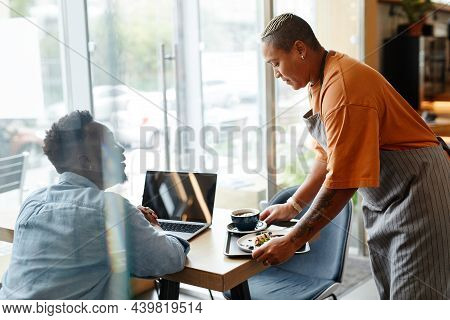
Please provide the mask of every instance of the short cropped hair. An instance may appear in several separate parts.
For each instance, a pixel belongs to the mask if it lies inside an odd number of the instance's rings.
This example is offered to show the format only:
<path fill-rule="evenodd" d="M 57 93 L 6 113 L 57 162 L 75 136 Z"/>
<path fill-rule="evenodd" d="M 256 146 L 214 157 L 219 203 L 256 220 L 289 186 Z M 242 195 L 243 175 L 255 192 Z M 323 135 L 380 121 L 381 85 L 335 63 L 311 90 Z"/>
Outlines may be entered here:
<path fill-rule="evenodd" d="M 285 13 L 274 18 L 269 22 L 261 36 L 261 40 L 266 43 L 268 43 L 279 49 L 281 49 L 287 52 L 291 50 L 296 40 L 302 41 L 308 46 L 314 50 L 318 50 L 320 48 L 320 44 L 317 39 L 310 25 L 303 19 L 291 13 Z"/>
<path fill-rule="evenodd" d="M 44 142 L 43 150 L 52 164 L 53 164 L 59 174 L 71 169 L 67 166 L 69 160 L 74 156 L 78 150 L 84 146 L 85 138 L 85 127 L 90 123 L 94 121 L 89 111 L 79 111 L 77 110 L 61 118 L 55 123 L 52 126 L 50 130 L 46 131 L 46 135 Z"/>

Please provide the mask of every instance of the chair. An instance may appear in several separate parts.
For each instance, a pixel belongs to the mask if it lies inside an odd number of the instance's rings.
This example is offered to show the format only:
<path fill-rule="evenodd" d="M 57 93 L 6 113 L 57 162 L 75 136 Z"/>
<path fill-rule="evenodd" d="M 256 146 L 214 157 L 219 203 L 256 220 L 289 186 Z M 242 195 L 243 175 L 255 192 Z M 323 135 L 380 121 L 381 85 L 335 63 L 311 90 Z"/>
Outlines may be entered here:
<path fill-rule="evenodd" d="M 22 200 L 22 192 L 26 166 L 26 159 L 29 153 L 25 152 L 24 153 L 8 157 L 0 158 L 0 194 L 13 190 L 18 189 L 20 193 L 19 194 L 19 204 Z"/>
<path fill-rule="evenodd" d="M 352 210 L 351 202 L 349 202 L 334 220 L 321 230 L 319 238 L 310 243 L 311 252 L 296 255 L 286 262 L 280 265 L 271 267 L 249 279 L 248 283 L 251 297 L 256 300 L 295 300 L 337 298 L 334 294 L 342 279 L 347 249 Z M 295 186 L 283 190 L 274 196 L 269 205 L 284 203 L 294 194 L 299 186 Z M 306 207 L 296 218 L 300 217 L 307 211 Z M 229 293 L 225 293 L 226 298 L 230 297 Z"/>
<path fill-rule="evenodd" d="M 22 201 L 23 189 L 23 185 L 25 176 L 26 166 L 26 160 L 29 153 L 25 152 L 24 153 L 8 157 L 0 158 L 0 194 L 15 190 L 19 190 L 19 199 L 18 204 L 20 205 Z M 0 228 L 0 241 L 12 242 L 13 238 L 13 232 L 2 228 Z M 3 207 L 0 211 L 0 219 L 8 219 L 9 217 L 7 208 Z M 16 217 L 15 211 L 12 216 Z"/>

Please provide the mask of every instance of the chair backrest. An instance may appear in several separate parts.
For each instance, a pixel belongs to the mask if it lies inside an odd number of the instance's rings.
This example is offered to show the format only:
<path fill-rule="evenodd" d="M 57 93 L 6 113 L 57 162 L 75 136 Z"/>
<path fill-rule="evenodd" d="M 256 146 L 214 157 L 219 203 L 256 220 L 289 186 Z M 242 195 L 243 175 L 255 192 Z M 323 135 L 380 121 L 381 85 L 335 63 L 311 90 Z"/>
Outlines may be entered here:
<path fill-rule="evenodd" d="M 350 229 L 352 208 L 350 201 L 339 214 L 325 227 L 321 231 L 318 239 L 310 243 L 311 251 L 305 254 L 296 255 L 285 263 L 276 267 L 281 269 L 296 273 L 319 278 L 332 280 L 336 282 L 341 282 L 347 249 L 348 238 Z M 298 187 L 297 185 L 283 190 L 276 194 L 270 202 L 270 205 L 280 203 L 285 203 L 289 197 L 294 194 Z M 296 218 L 300 218 L 309 208 L 305 208 Z"/>
<path fill-rule="evenodd" d="M 24 182 L 26 163 L 26 159 L 28 154 L 26 152 L 24 153 L 8 157 L 0 158 L 0 194 L 10 191 L 18 189 L 20 193 L 19 196 L 19 202 L 21 202 L 22 194 L 23 180 Z"/>

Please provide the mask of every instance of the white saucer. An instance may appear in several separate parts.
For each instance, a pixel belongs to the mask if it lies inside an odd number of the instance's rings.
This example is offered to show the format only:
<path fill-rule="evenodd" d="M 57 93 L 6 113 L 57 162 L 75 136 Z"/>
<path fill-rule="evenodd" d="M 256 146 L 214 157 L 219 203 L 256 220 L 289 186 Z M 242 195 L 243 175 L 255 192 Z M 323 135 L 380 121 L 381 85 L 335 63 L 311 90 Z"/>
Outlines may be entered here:
<path fill-rule="evenodd" d="M 237 234 L 246 234 L 259 232 L 265 230 L 267 227 L 267 225 L 265 221 L 258 221 L 257 225 L 254 230 L 246 231 L 242 231 L 237 229 L 234 223 L 231 223 L 227 225 L 227 228 L 228 232 L 234 233 Z"/>
<path fill-rule="evenodd" d="M 253 234 L 249 234 L 241 237 L 237 240 L 237 244 L 240 249 L 246 252 L 252 252 L 252 251 L 257 248 L 253 245 L 257 236 L 261 234 L 262 232 L 261 233 Z M 285 230 L 273 231 L 267 231 L 271 237 L 275 237 L 282 236 L 286 235 L 292 229 L 283 229 Z"/>

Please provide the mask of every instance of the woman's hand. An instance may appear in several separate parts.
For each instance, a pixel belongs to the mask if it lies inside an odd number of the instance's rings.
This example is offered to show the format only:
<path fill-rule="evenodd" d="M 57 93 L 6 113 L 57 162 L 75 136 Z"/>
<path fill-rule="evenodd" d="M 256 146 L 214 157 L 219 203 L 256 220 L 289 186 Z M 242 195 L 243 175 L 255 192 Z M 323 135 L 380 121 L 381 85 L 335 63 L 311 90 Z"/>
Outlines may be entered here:
<path fill-rule="evenodd" d="M 284 204 L 278 204 L 270 206 L 263 211 L 260 215 L 260 220 L 266 221 L 265 222 L 269 225 L 270 225 L 275 222 L 280 221 L 289 221 L 299 213 L 289 204 L 287 203 Z"/>
<path fill-rule="evenodd" d="M 294 255 L 297 248 L 295 244 L 290 240 L 289 235 L 280 237 L 274 238 L 264 244 L 259 248 L 255 249 L 252 254 L 253 259 L 257 260 L 259 262 L 263 262 L 263 264 L 267 266 L 280 264 L 288 260 Z"/>
<path fill-rule="evenodd" d="M 159 222 L 157 221 L 158 217 L 155 212 L 151 209 L 147 207 L 139 206 L 136 207 L 153 226 L 159 226 Z"/>

